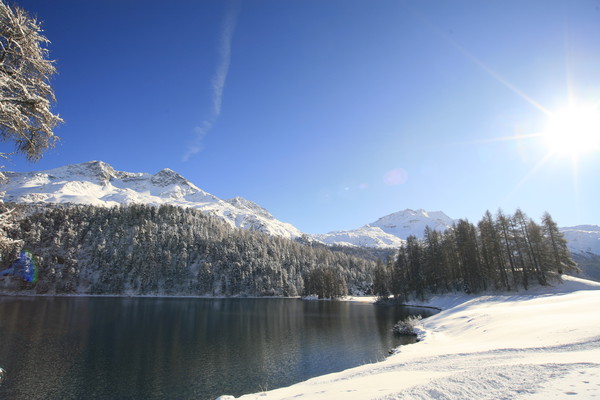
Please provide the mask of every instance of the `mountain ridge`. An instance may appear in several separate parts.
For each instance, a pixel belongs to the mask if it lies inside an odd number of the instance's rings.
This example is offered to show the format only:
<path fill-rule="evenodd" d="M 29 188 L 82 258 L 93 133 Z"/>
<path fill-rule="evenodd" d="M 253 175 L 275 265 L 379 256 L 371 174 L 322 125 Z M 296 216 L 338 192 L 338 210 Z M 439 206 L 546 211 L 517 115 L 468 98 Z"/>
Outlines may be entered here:
<path fill-rule="evenodd" d="M 259 231 L 292 239 L 306 237 L 330 245 L 384 248 L 398 248 L 410 234 L 422 239 L 426 226 L 441 231 L 452 227 L 454 220 L 441 211 L 432 211 L 407 209 L 389 214 L 355 229 L 308 235 L 302 232 L 291 224 L 280 221 L 258 204 L 239 196 L 224 200 L 204 191 L 178 173 L 168 168 L 162 169 L 155 174 L 140 172 L 135 173 L 115 170 L 112 166 L 102 161 L 96 160 L 78 164 L 72 164 L 43 171 L 19 172 L 5 172 L 8 182 L 0 184 L 0 200 L 27 203 L 68 203 L 110 206 L 121 204 L 143 203 L 152 205 L 169 204 L 194 208 L 227 221 L 230 225 L 245 229 Z M 561 228 L 571 251 L 584 256 L 589 253 L 600 254 L 600 227 L 595 225 L 581 225 Z"/>
<path fill-rule="evenodd" d="M 247 200 L 226 201 L 202 190 L 173 170 L 165 168 L 155 174 L 118 171 L 108 164 L 101 161 L 91 161 L 78 164 L 72 164 L 44 171 L 20 172 L 4 172 L 8 182 L 0 185 L 0 191 L 4 192 L 1 197 L 4 201 L 26 203 L 59 203 L 90 204 L 100 206 L 110 206 L 122 204 L 142 203 L 152 205 L 169 204 L 198 209 L 208 214 L 221 218 L 233 226 L 294 239 L 303 234 L 292 225 L 278 220 L 259 206 Z"/>

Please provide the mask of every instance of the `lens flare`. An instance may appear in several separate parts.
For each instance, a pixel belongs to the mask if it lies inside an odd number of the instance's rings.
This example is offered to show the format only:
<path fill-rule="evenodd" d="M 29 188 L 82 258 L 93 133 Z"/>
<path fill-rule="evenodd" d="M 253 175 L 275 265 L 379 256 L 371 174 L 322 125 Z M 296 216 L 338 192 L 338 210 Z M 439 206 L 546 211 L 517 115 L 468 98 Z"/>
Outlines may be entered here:
<path fill-rule="evenodd" d="M 393 186 L 403 184 L 408 180 L 408 172 L 402 168 L 396 168 L 386 172 L 383 178 L 384 183 L 389 186 Z"/>
<path fill-rule="evenodd" d="M 28 251 L 26 250 L 21 252 L 19 261 L 21 262 L 22 267 L 22 271 L 21 276 L 27 281 L 32 283 L 36 283 L 38 279 L 38 270 L 36 265 L 34 259 L 33 255 Z"/>
<path fill-rule="evenodd" d="M 38 269 L 35 262 L 34 257 L 29 251 L 25 250 L 20 253 L 19 257 L 9 268 L 5 270 L 0 272 L 0 276 L 11 275 L 20 277 L 26 281 L 32 283 L 36 283 L 38 279 Z"/>

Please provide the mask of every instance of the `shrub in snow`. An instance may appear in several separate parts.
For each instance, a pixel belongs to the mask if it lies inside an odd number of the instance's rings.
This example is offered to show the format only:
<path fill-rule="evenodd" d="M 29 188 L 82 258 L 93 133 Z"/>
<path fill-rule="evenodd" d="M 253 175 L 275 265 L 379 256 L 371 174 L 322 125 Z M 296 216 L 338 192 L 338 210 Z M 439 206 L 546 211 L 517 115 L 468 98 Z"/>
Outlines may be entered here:
<path fill-rule="evenodd" d="M 410 316 L 400 321 L 393 327 L 393 331 L 395 334 L 407 336 L 417 336 L 418 332 L 417 325 L 418 327 L 421 323 L 422 316 L 418 315 L 419 316 Z"/>

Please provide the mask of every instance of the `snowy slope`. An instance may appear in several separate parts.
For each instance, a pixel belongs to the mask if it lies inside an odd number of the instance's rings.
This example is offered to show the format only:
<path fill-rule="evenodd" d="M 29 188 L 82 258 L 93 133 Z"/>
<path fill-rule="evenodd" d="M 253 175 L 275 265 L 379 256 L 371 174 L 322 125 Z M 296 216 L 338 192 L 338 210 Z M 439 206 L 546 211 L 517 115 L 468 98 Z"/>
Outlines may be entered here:
<path fill-rule="evenodd" d="M 580 276 L 598 281 L 600 281 L 600 226 L 594 225 L 579 225 L 579 226 L 560 228 L 566 240 L 574 260 L 578 265 L 581 271 Z"/>
<path fill-rule="evenodd" d="M 311 235 L 312 238 L 323 243 L 332 245 L 359 246 L 381 248 L 397 248 L 404 243 L 404 240 L 385 232 L 378 227 L 373 227 L 368 225 L 357 229 L 344 231 L 335 231 L 324 234 L 317 234 Z"/>
<path fill-rule="evenodd" d="M 574 253 L 589 253 L 600 254 L 600 226 L 594 225 L 579 225 L 579 226 L 559 228 L 560 229 L 568 243 L 569 250 Z"/>
<path fill-rule="evenodd" d="M 241 397 L 245 399 L 444 399 L 518 399 L 539 400 L 573 398 L 600 398 L 600 315 L 597 310 L 600 299 L 600 283 L 564 276 L 564 284 L 515 293 L 490 294 L 486 296 L 446 295 L 435 298 L 428 304 L 442 308 L 442 312 L 423 321 L 424 338 L 421 342 L 399 348 L 398 353 L 383 361 L 316 378 L 288 387 Z M 221 399 L 232 399 L 229 395 Z"/>
<path fill-rule="evenodd" d="M 418 238 L 423 238 L 425 229 L 428 225 L 433 230 L 443 231 L 451 227 L 455 221 L 440 211 L 429 212 L 421 209 L 417 210 L 406 209 L 383 217 L 368 225 L 378 227 L 385 232 L 400 238 L 404 239 L 413 234 Z"/>
<path fill-rule="evenodd" d="M 0 185 L 3 201 L 30 203 L 64 203 L 87 204 L 102 206 L 110 206 L 122 204 L 142 203 L 152 205 L 168 204 L 199 209 L 203 212 L 223 219 L 234 226 L 290 238 L 294 238 L 303 234 L 291 224 L 280 222 L 264 209 L 248 200 L 239 198 L 224 201 L 200 189 L 177 173 L 169 169 L 164 169 L 154 174 L 117 171 L 108 164 L 100 161 L 92 161 L 80 164 L 69 165 L 49 170 L 23 173 L 15 172 L 5 172 L 8 183 Z"/>
<path fill-rule="evenodd" d="M 383 217 L 374 222 L 357 229 L 344 231 L 336 231 L 325 234 L 313 235 L 313 238 L 327 244 L 333 244 L 362 246 L 384 248 L 396 248 L 400 246 L 408 236 L 413 235 L 419 238 L 423 237 L 426 226 L 439 231 L 443 231 L 451 227 L 454 221 L 441 211 L 429 212 L 421 209 L 417 210 L 406 209 Z"/>

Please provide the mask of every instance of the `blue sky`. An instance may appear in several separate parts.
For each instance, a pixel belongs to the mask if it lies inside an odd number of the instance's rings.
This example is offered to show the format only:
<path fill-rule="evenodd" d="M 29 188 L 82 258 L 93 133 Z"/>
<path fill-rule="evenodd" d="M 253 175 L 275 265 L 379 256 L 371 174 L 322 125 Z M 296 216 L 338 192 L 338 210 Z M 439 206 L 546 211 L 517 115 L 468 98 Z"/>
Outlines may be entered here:
<path fill-rule="evenodd" d="M 59 74 L 53 81 L 58 101 L 55 108 L 67 122 L 55 131 L 62 141 L 34 165 L 18 157 L 6 164 L 6 170 L 37 170 L 93 160 L 103 160 L 119 170 L 154 173 L 168 166 L 206 191 L 224 199 L 240 195 L 268 209 L 273 215 L 309 233 L 355 228 L 387 214 L 407 208 L 445 211 L 449 216 L 478 222 L 485 210 L 512 212 L 518 207 L 535 219 L 548 210 L 559 225 L 600 224 L 600 151 L 594 149 L 571 156 L 553 154 L 544 139 L 535 135 L 547 129 L 549 117 L 572 101 L 583 107 L 600 103 L 600 1 L 516 1 L 254 0 L 250 1 L 62 0 L 21 0 L 16 3 L 44 21 L 45 34 L 51 41 L 51 57 L 57 60 Z"/>

